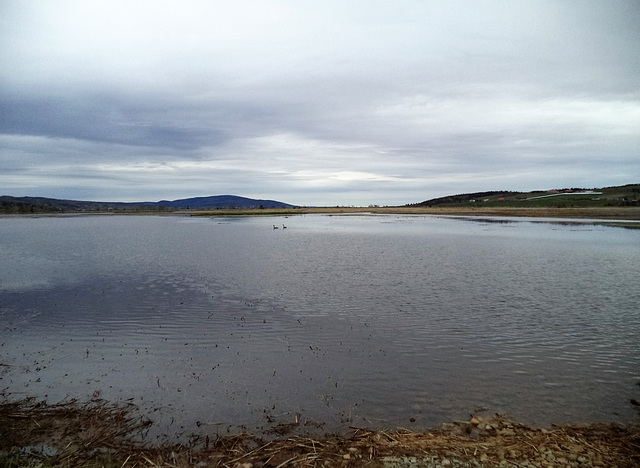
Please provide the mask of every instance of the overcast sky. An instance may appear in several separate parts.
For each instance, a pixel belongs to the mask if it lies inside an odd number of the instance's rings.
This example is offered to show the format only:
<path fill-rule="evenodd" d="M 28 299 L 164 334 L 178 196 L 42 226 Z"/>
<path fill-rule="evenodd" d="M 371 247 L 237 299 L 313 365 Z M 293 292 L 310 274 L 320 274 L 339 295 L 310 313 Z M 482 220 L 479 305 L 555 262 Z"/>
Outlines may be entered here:
<path fill-rule="evenodd" d="M 186 1 L 0 0 L 0 194 L 93 200 L 146 201 L 226 194 L 272 199 L 300 205 L 392 205 L 413 203 L 448 194 L 501 189 L 522 190 L 619 185 L 640 181 L 640 3 L 636 0 L 470 1 L 230 0 Z"/>

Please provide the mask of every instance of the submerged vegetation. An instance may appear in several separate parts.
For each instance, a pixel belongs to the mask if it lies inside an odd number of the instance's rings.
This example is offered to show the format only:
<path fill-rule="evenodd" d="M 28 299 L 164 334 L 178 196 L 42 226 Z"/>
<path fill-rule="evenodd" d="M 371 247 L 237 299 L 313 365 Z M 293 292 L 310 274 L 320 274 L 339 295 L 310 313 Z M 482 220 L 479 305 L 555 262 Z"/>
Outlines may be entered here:
<path fill-rule="evenodd" d="M 65 467 L 261 467 L 369 466 L 373 467 L 506 466 L 604 466 L 631 467 L 640 464 L 640 427 L 633 425 L 611 424 L 596 424 L 582 427 L 568 426 L 539 429 L 523 425 L 497 414 L 486 418 L 474 414 L 469 420 L 446 424 L 435 430 L 416 432 L 402 429 L 387 431 L 352 428 L 350 434 L 325 436 L 320 438 L 241 434 L 224 436 L 208 435 L 193 436 L 187 444 L 168 443 L 158 446 L 144 443 L 144 432 L 152 423 L 145 418 L 137 415 L 136 406 L 111 404 L 97 397 L 87 403 L 71 402 L 51 405 L 31 399 L 0 403 L 0 466 Z"/>

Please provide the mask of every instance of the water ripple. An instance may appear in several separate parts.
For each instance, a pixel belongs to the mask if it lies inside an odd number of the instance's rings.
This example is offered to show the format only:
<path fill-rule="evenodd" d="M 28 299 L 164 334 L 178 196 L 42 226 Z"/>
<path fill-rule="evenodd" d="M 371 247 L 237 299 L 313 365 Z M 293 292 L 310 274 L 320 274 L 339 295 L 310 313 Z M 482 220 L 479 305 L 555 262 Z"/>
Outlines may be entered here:
<path fill-rule="evenodd" d="M 427 217 L 304 217 L 289 218 L 287 231 L 272 231 L 272 219 L 235 219 L 226 224 L 203 220 L 145 217 L 18 220 L 3 219 L 2 263 L 15 275 L 0 274 L 1 360 L 12 366 L 3 377 L 3 393 L 9 396 L 45 396 L 49 399 L 89 396 L 97 391 L 110 400 L 133 398 L 157 420 L 159 431 L 173 435 L 223 425 L 261 426 L 299 413 L 309 420 L 321 421 L 325 430 L 339 430 L 349 425 L 428 426 L 465 416 L 479 407 L 508 412 L 528 422 L 540 424 L 594 420 L 633 420 L 638 417 L 627 401 L 638 396 L 635 384 L 640 378 L 640 294 L 635 283 L 640 256 L 637 233 L 601 227 L 586 231 L 523 221 L 489 225 Z"/>

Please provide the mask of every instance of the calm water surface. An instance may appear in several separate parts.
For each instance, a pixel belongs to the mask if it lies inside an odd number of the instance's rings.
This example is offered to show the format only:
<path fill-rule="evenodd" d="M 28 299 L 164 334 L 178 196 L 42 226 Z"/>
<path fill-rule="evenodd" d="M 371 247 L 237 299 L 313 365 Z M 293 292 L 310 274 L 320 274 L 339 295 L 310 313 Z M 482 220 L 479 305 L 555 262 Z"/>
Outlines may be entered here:
<path fill-rule="evenodd" d="M 89 399 L 93 394 L 112 401 L 132 401 L 156 423 L 150 437 L 221 433 L 240 429 L 261 430 L 299 419 L 303 431 L 338 431 L 350 426 L 423 428 L 466 417 L 474 411 L 505 412 L 527 423 L 543 425 L 595 421 L 639 421 L 640 413 L 628 401 L 640 398 L 640 231 L 583 224 L 563 224 L 489 218 L 474 219 L 384 215 L 358 216 L 307 215 L 287 218 L 218 218 L 99 216 L 0 219 L 0 392 L 6 400 L 34 396 L 54 403 L 68 398 Z"/>

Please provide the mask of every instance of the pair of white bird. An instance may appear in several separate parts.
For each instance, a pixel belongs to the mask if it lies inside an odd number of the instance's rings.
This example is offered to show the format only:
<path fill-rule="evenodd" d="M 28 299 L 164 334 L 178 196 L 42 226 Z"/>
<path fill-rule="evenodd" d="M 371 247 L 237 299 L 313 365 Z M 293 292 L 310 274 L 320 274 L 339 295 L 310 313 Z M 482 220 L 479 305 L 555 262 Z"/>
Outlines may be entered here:
<path fill-rule="evenodd" d="M 278 226 L 274 225 L 273 224 L 273 229 L 278 229 Z M 283 224 L 282 227 L 284 229 L 288 228 Z"/>

